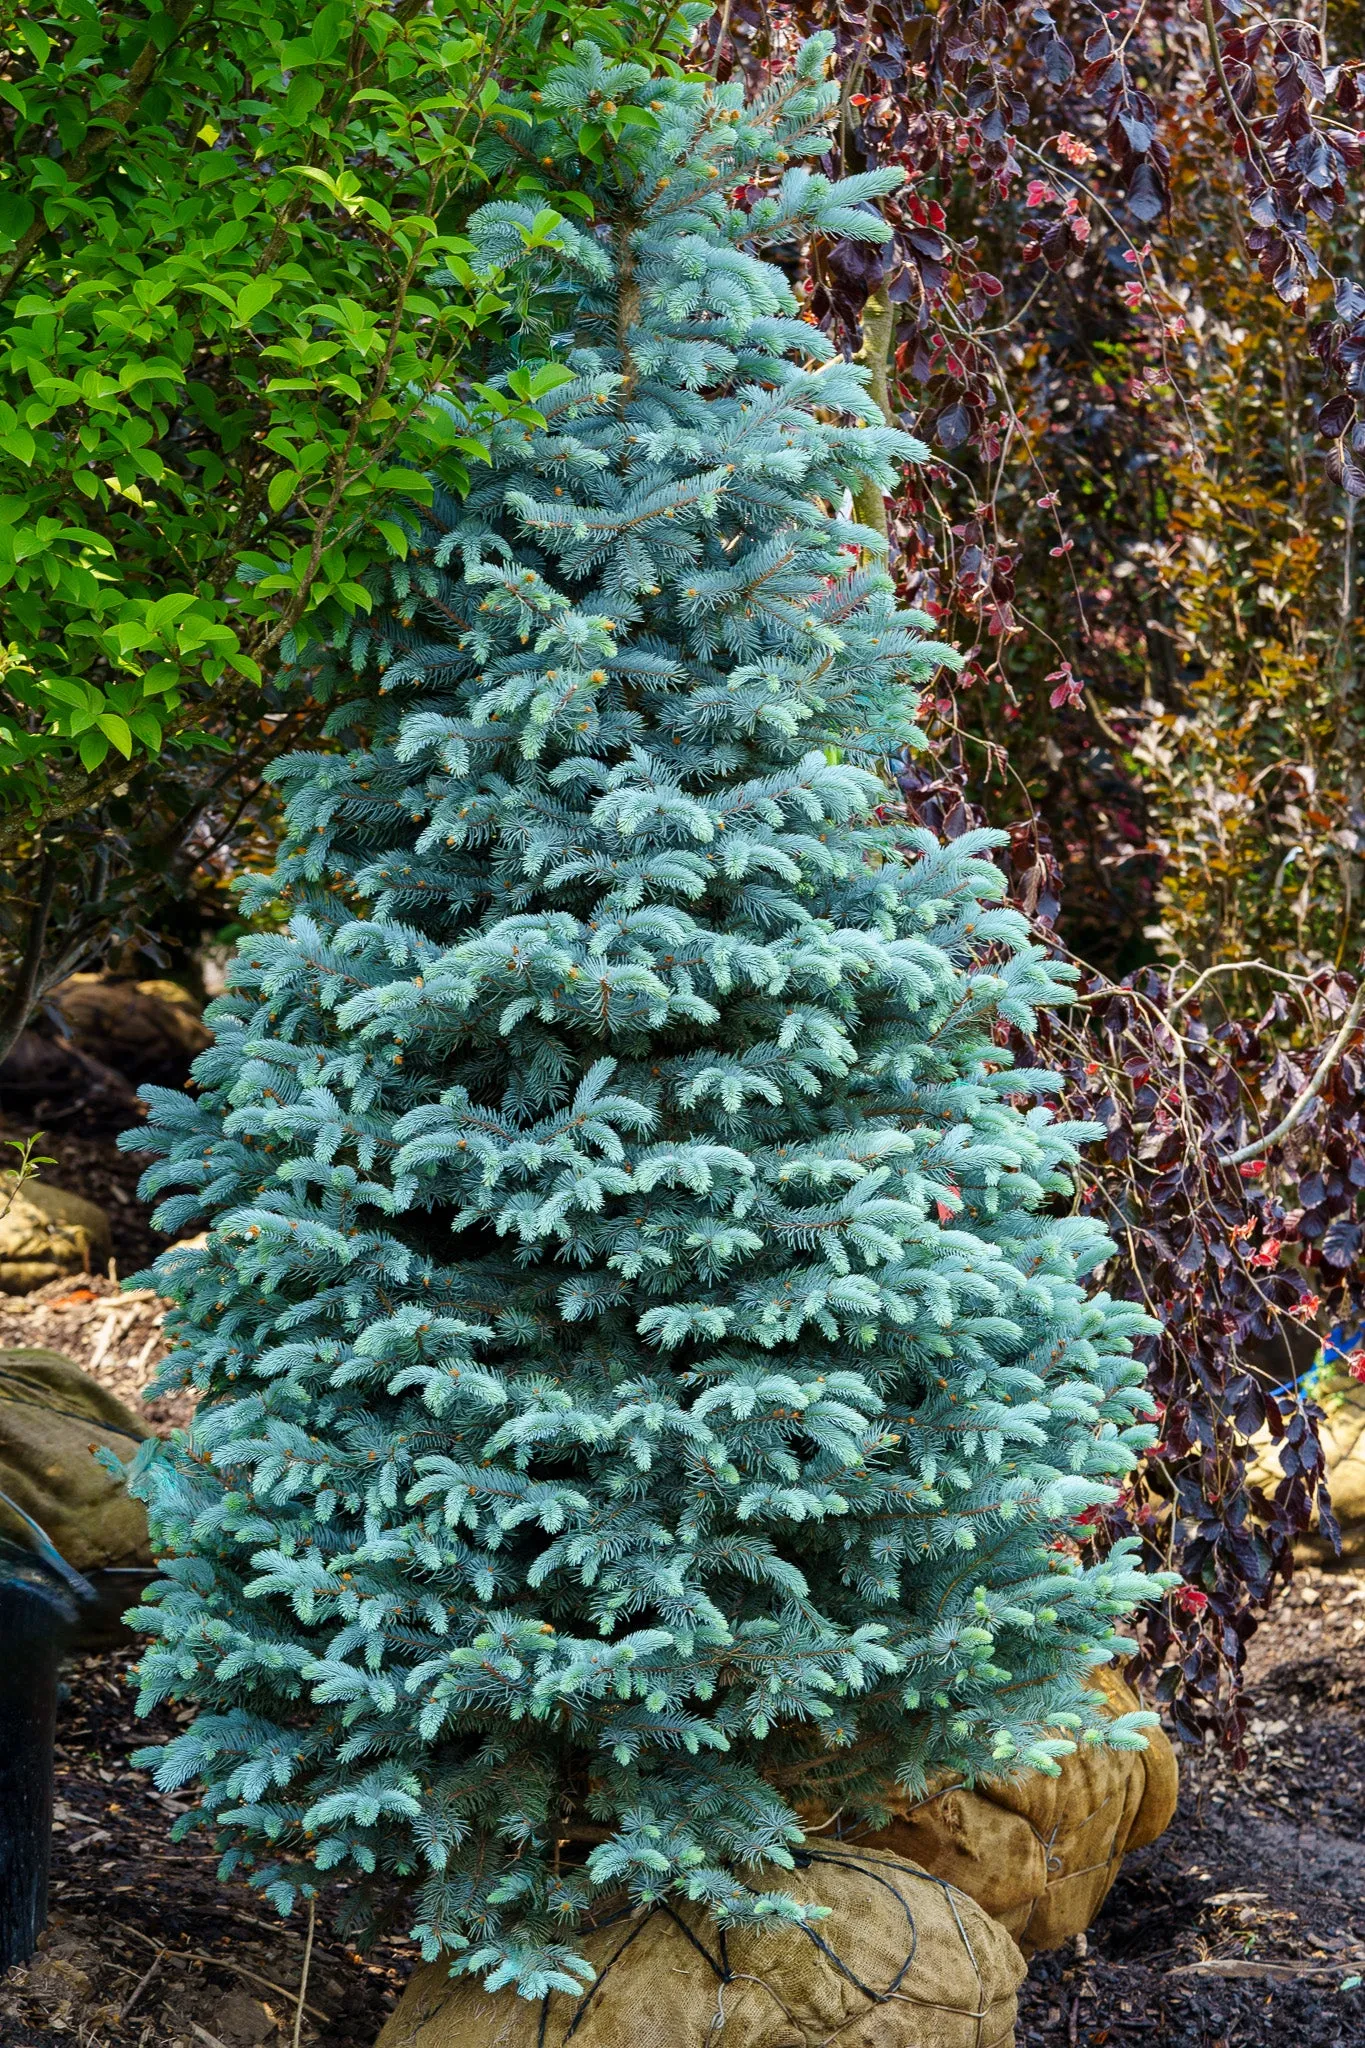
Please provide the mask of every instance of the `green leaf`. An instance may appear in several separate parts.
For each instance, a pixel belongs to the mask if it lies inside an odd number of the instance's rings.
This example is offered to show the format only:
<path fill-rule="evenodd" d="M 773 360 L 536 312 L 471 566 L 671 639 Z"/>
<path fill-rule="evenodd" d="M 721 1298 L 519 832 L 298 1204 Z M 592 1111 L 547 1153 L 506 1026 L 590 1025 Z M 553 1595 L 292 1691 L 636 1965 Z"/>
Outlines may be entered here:
<path fill-rule="evenodd" d="M 27 428 L 16 426 L 0 434 L 0 448 L 26 466 L 31 465 L 36 449 L 34 437 Z"/>
<path fill-rule="evenodd" d="M 129 714 L 128 724 L 135 736 L 152 752 L 159 752 L 162 741 L 162 725 L 153 712 L 145 708 Z"/>
<path fill-rule="evenodd" d="M 195 606 L 196 600 L 191 593 L 180 591 L 170 593 L 154 601 L 147 607 L 144 615 L 146 623 L 158 632 L 167 625 L 182 617 Z"/>
<path fill-rule="evenodd" d="M 18 11 L 13 18 L 14 31 L 33 54 L 40 69 L 45 66 L 52 49 L 51 39 L 37 22 L 30 16 Z"/>
<path fill-rule="evenodd" d="M 323 81 L 312 73 L 297 72 L 291 81 L 285 100 L 284 111 L 287 118 L 292 121 L 300 121 L 316 107 L 322 98 L 325 89 Z"/>
<path fill-rule="evenodd" d="M 106 712 L 99 715 L 96 722 L 98 728 L 126 758 L 130 758 L 133 750 L 133 738 L 127 722 L 124 718 L 113 712 Z"/>
<path fill-rule="evenodd" d="M 328 174 L 314 166 L 296 165 L 287 168 L 284 175 L 303 177 L 321 186 L 332 197 L 339 200 L 340 194 L 337 182 Z"/>
<path fill-rule="evenodd" d="M 36 217 L 34 203 L 22 193 L 6 187 L 0 189 L 0 237 L 17 240 L 27 232 Z M 16 106 L 22 117 L 26 119 L 26 110 L 21 103 L 22 97 L 15 88 L 0 84 L 0 98 Z"/>
<path fill-rule="evenodd" d="M 243 286 L 237 296 L 235 310 L 242 325 L 248 325 L 276 297 L 281 287 L 277 281 L 264 277 L 255 277 Z"/>
<path fill-rule="evenodd" d="M 495 415 L 535 428 L 534 400 L 567 373 L 532 361 L 516 385 L 463 410 L 455 401 L 522 311 L 508 264 L 486 262 L 462 225 L 482 198 L 535 190 L 526 248 L 553 251 L 571 221 L 594 217 L 591 195 L 525 179 L 520 161 L 491 173 L 478 153 L 496 121 L 515 134 L 540 121 L 523 96 L 577 38 L 657 72 L 654 19 L 634 0 L 607 12 L 566 0 L 498 27 L 443 0 L 415 15 L 327 0 L 308 8 L 200 10 L 186 35 L 158 0 L 143 23 L 75 1 L 11 11 L 17 78 L 0 80 L 0 100 L 19 120 L 17 144 L 0 163 L 0 256 L 44 220 L 51 232 L 27 254 L 23 278 L 0 317 L 0 574 L 11 693 L 47 719 L 0 736 L 0 763 L 19 780 L 0 790 L 0 816 L 16 802 L 41 814 L 49 766 L 167 744 L 163 727 L 189 670 L 206 692 L 205 727 L 217 725 L 213 689 L 257 667 L 235 649 L 234 631 L 263 640 L 301 589 L 302 566 L 270 559 L 274 542 L 296 548 L 338 486 L 320 541 L 326 565 L 316 584 L 330 633 L 345 609 L 369 605 L 374 572 L 412 547 L 403 510 L 430 499 L 429 470 L 455 495 L 493 458 L 482 426 Z M 566 160 L 580 119 L 588 142 L 605 124 L 586 102 L 547 148 Z M 145 37 L 154 61 L 134 114 L 123 98 Z M 265 551 L 254 582 L 233 581 L 244 535 Z M 75 175 L 87 142 L 97 142 L 110 176 Z M 93 662 L 111 679 L 105 695 L 80 680 Z M 232 613 L 190 595 L 231 589 Z M 411 263 L 410 290 L 396 300 L 394 282 Z M 384 394 L 371 399 L 387 351 Z M 70 696 L 46 687 L 55 668 Z M 151 592 L 185 601 L 152 606 Z"/>
<path fill-rule="evenodd" d="M 571 191 L 556 193 L 556 203 L 562 209 L 575 212 L 590 220 L 594 218 L 596 210 L 592 199 L 585 194 Z"/>
<path fill-rule="evenodd" d="M 574 381 L 574 373 L 562 364 L 547 361 L 531 366 L 524 366 L 511 373 L 508 379 L 509 387 L 521 398 L 527 400 L 541 397 L 553 390 Z"/>
<path fill-rule="evenodd" d="M 395 521 L 381 518 L 374 522 L 376 530 L 382 535 L 393 554 L 400 559 L 406 559 L 409 549 L 409 537 L 403 528 Z"/>
<path fill-rule="evenodd" d="M 108 739 L 101 733 L 91 730 L 82 734 L 78 742 L 78 754 L 83 767 L 90 772 L 100 766 L 107 756 L 109 749 Z"/>
<path fill-rule="evenodd" d="M 389 469 L 382 472 L 375 480 L 376 489 L 395 492 L 425 501 L 430 498 L 432 491 L 431 479 L 421 472 L 402 469 Z"/>
<path fill-rule="evenodd" d="M 167 742 L 178 749 L 187 750 L 196 747 L 205 748 L 220 754 L 233 752 L 232 743 L 224 735 L 199 728 L 194 728 L 167 735 Z"/>
<path fill-rule="evenodd" d="M 43 679 L 42 688 L 46 694 L 67 705 L 82 709 L 86 708 L 94 694 L 88 686 L 65 677 L 50 676 Z"/>

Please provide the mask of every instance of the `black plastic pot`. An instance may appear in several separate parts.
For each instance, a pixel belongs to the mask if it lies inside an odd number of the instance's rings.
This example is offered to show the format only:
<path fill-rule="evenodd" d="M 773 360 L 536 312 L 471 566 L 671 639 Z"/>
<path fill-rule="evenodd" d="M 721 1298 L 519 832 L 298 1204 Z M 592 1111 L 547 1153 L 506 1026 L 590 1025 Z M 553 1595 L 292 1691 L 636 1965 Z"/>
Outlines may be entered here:
<path fill-rule="evenodd" d="M 59 1664 L 73 1641 L 83 1607 L 92 1596 L 88 1583 L 68 1566 L 37 1527 L 21 1515 L 33 1537 L 29 1546 L 0 1536 L 0 1970 L 30 1960 L 46 1921 L 53 1792 L 55 1715 Z"/>

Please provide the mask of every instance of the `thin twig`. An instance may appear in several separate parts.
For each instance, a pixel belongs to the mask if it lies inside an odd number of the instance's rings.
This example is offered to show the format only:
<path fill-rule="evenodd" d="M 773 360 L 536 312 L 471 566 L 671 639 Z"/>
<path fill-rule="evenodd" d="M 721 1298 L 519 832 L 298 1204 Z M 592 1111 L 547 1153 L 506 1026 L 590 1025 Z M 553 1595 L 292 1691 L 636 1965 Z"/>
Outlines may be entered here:
<path fill-rule="evenodd" d="M 1166 1973 L 1168 1977 L 1199 1977 L 1263 1979 L 1269 1981 L 1300 1979 L 1308 1977 L 1335 1977 L 1347 1967 L 1344 1963 L 1289 1962 L 1243 1958 L 1212 1958 L 1192 1963 L 1179 1965 Z"/>
<path fill-rule="evenodd" d="M 1288 970 L 1278 969 L 1259 959 L 1247 959 L 1215 964 L 1201 971 L 1189 988 L 1170 1004 L 1166 1014 L 1171 1018 L 1189 1003 L 1202 985 L 1216 975 L 1251 970 L 1301 985 L 1311 985 L 1314 977 L 1295 974 Z"/>
<path fill-rule="evenodd" d="M 1247 146 L 1250 160 L 1259 159 L 1259 168 L 1265 173 L 1267 184 L 1273 187 L 1276 181 L 1274 168 L 1233 94 L 1225 68 L 1219 32 L 1212 0 L 1202 0 L 1202 13 L 1207 34 L 1210 58 L 1219 84 L 1234 122 L 1239 129 Z"/>
<path fill-rule="evenodd" d="M 1273 1129 L 1233 1153 L 1219 1157 L 1217 1163 L 1222 1166 L 1238 1166 L 1250 1160 L 1291 1133 L 1302 1120 L 1321 1090 L 1355 1030 L 1365 1009 L 1365 975 L 1361 982 L 1338 1032 L 1324 1053 L 1311 1079 L 1282 1119 Z"/>
<path fill-rule="evenodd" d="M 709 68 L 713 78 L 717 77 L 725 41 L 729 31 L 732 7 L 732 0 L 724 0 L 711 62 Z"/>
<path fill-rule="evenodd" d="M 288 2000 L 295 1999 L 298 1993 L 228 1958 L 192 1950 L 166 1950 L 172 1960 L 183 1959 L 234 1973 Z M 124 1923 L 114 1923 L 124 1932 L 148 1946 L 159 1947 L 152 1939 Z M 310 2016 L 325 2024 L 330 2024 L 330 2016 L 309 2004 L 302 2008 Z"/>
<path fill-rule="evenodd" d="M 117 2017 L 119 2023 L 126 2019 L 164 1961 L 167 1951 L 162 1947 L 119 2010 Z"/>
<path fill-rule="evenodd" d="M 309 1920 L 293 2030 L 292 2048 L 300 2048 L 300 2038 L 305 2009 L 305 1998 L 310 1969 L 315 1929 L 316 1911 L 316 1897 L 309 1900 Z"/>

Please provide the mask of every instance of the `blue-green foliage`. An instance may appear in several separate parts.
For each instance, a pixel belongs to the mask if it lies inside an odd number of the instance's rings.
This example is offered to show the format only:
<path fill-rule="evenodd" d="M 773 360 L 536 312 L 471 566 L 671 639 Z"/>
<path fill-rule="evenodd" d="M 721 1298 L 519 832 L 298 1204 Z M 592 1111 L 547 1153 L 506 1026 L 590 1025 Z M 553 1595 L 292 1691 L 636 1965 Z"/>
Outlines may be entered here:
<path fill-rule="evenodd" d="M 191 1098 L 156 1091 L 149 1187 L 171 1232 L 212 1224 L 207 1249 L 164 1255 L 156 1282 L 175 1298 L 173 1366 L 203 1397 L 191 1433 L 141 1450 L 134 1471 L 164 1562 L 141 1669 L 144 1698 L 198 1701 L 199 1717 L 156 1758 L 163 1787 L 194 1782 L 228 1859 L 284 1906 L 335 1871 L 356 1900 L 406 1882 L 426 1949 L 531 1994 L 576 1981 L 575 1916 L 601 1891 L 686 1892 L 732 1920 L 802 1911 L 745 1883 L 762 1860 L 787 1866 L 803 1838 L 784 1789 L 874 1814 L 889 1779 L 914 1787 L 939 1768 L 1048 1768 L 1096 1723 L 1084 1672 L 1114 1653 L 1113 1622 L 1148 1590 L 1124 1552 L 1086 1567 L 1069 1537 L 1148 1442 L 1133 1310 L 1079 1285 L 1108 1252 L 1096 1225 L 1064 1209 L 1080 1131 L 1031 1103 L 1050 1077 L 1010 1071 L 995 1028 L 1063 995 L 1062 972 L 1031 946 L 976 833 L 947 846 L 879 816 L 881 760 L 905 741 L 917 683 L 953 657 L 895 604 L 875 536 L 850 521 L 849 492 L 924 450 L 868 417 L 862 373 L 837 358 L 758 250 L 810 233 L 882 235 L 866 202 L 895 181 L 880 173 L 832 187 L 804 167 L 835 101 L 820 41 L 762 100 L 609 67 L 589 48 L 547 87 L 534 119 L 584 121 L 607 101 L 641 108 L 633 153 L 583 170 L 599 221 L 524 259 L 526 334 L 554 332 L 567 379 L 535 399 L 545 424 L 510 414 L 468 500 L 441 495 L 348 660 L 378 685 L 347 709 L 352 750 L 289 761 L 288 839 L 255 904 L 289 917 L 241 946 Z M 501 204 L 475 218 L 477 240 L 514 257 L 534 213 Z M 746 215 L 723 194 L 753 180 L 768 190 Z"/>

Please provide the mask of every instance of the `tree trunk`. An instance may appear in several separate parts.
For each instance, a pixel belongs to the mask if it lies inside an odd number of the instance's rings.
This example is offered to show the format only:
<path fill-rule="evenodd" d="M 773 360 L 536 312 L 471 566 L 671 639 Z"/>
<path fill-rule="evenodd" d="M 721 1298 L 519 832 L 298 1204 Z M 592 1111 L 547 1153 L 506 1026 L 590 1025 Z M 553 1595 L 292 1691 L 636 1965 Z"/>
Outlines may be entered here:
<path fill-rule="evenodd" d="M 879 286 L 868 299 L 863 312 L 862 343 L 854 359 L 870 372 L 869 392 L 889 426 L 896 424 L 890 397 L 889 370 L 896 323 L 896 310 L 890 301 L 884 286 Z M 854 500 L 854 514 L 859 522 L 889 539 L 889 525 L 884 497 L 872 482 L 863 482 Z"/>

